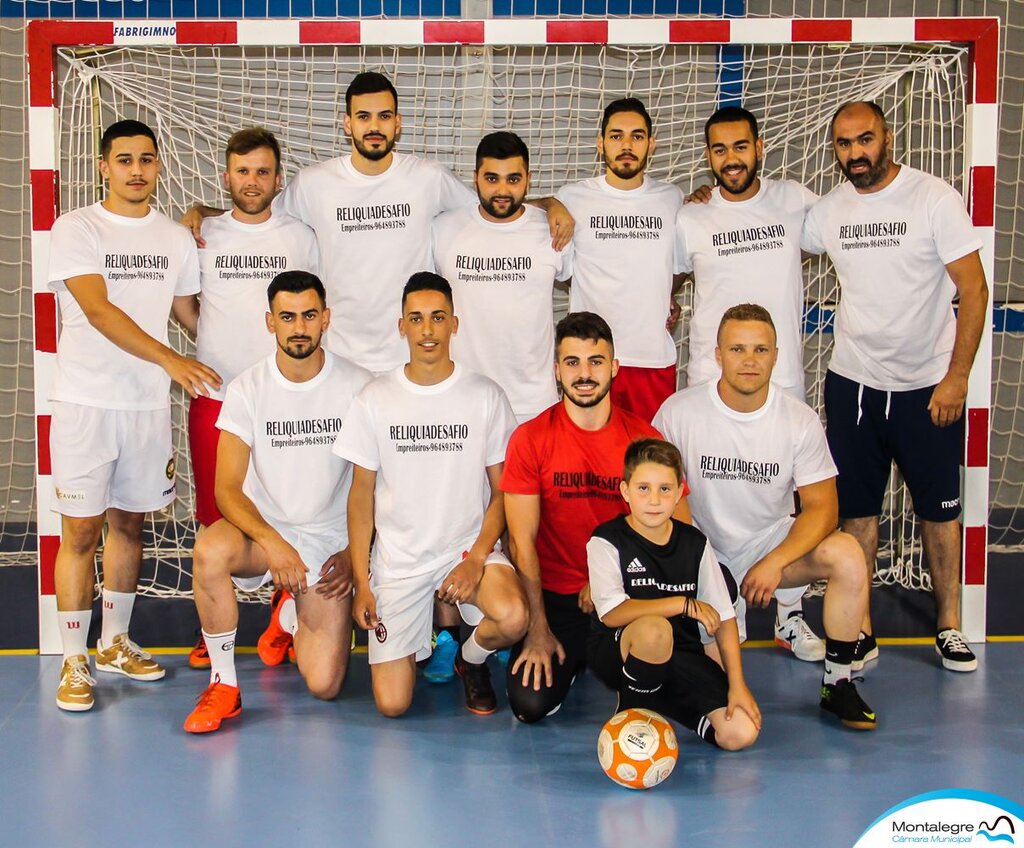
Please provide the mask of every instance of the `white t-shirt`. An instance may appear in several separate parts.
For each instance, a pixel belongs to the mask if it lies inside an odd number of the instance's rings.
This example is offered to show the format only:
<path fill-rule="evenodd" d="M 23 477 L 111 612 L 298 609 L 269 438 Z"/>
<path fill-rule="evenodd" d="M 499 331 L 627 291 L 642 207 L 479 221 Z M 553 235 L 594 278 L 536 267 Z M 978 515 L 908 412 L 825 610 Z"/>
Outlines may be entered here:
<path fill-rule="evenodd" d="M 299 270 L 319 274 L 316 239 L 312 231 L 299 221 L 284 214 L 276 214 L 263 223 L 249 224 L 237 220 L 229 213 L 204 219 L 202 232 L 207 246 L 199 250 L 201 303 L 197 340 L 197 358 L 217 371 L 224 381 L 221 390 L 211 393 L 212 398 L 223 400 L 227 384 L 245 369 L 275 350 L 274 336 L 267 331 L 265 315 L 268 310 L 267 287 L 273 278 L 284 271 Z"/>
<path fill-rule="evenodd" d="M 410 382 L 401 366 L 371 382 L 355 399 L 333 451 L 367 470 L 376 471 L 375 514 L 376 537 L 370 567 L 377 578 L 403 578 L 429 573 L 469 549 L 478 537 L 491 492 L 485 468 L 504 462 L 506 445 L 516 422 L 504 393 L 492 380 L 456 364 L 453 375 L 437 385 L 423 386 Z"/>
<path fill-rule="evenodd" d="M 768 309 L 776 326 L 779 356 L 772 378 L 777 385 L 804 400 L 803 336 L 802 325 L 804 304 L 800 241 L 805 214 L 818 197 L 795 181 L 762 179 L 757 195 L 744 201 L 724 200 L 720 187 L 714 191 L 709 204 L 690 203 L 683 206 L 677 216 L 683 271 L 695 274 L 694 312 L 689 325 L 689 360 L 686 371 L 689 386 L 719 377 L 720 369 L 715 359 L 716 335 L 723 312 L 734 305 L 756 303 Z"/>
<path fill-rule="evenodd" d="M 57 355 L 57 375 L 50 399 L 107 409 L 147 410 L 169 408 L 170 378 L 161 367 L 125 352 L 91 326 L 83 310 L 65 285 L 66 279 L 98 273 L 106 280 L 108 301 L 126 313 L 144 332 L 166 345 L 168 341 L 168 321 L 174 297 L 196 294 L 199 290 L 199 275 L 195 244 L 189 231 L 153 208 L 141 219 L 114 214 L 98 203 L 60 216 L 52 227 L 48 276 L 49 288 L 57 293 L 62 326 Z"/>
<path fill-rule="evenodd" d="M 324 366 L 313 379 L 298 384 L 281 375 L 274 353 L 251 366 L 229 384 L 216 427 L 237 437 L 250 447 L 250 462 L 243 485 L 243 493 L 250 498 L 264 519 L 293 545 L 297 533 L 337 540 L 335 551 L 347 547 L 346 505 L 352 474 L 350 464 L 331 450 L 355 396 L 372 380 L 371 373 L 325 350 Z M 312 568 L 323 563 L 306 563 Z"/>
<path fill-rule="evenodd" d="M 472 203 L 476 198 L 451 171 L 435 161 L 394 153 L 391 166 L 383 174 L 368 177 L 353 168 L 350 154 L 303 168 L 279 196 L 281 209 L 314 229 L 320 252 L 320 265 L 333 316 L 326 343 L 329 349 L 374 372 L 386 371 L 407 361 L 408 349 L 396 327 L 401 314 L 401 292 L 409 277 L 415 272 L 432 269 L 430 254 L 431 223 L 438 214 Z"/>
<path fill-rule="evenodd" d="M 622 190 L 610 186 L 603 175 L 565 186 L 556 194 L 575 219 L 574 244 L 570 310 L 595 312 L 606 320 L 612 329 L 616 357 L 622 365 L 659 368 L 677 363 L 675 344 L 665 327 L 669 312 L 673 274 L 681 271 L 675 223 L 676 215 L 684 200 L 677 186 L 646 177 L 640 189 Z"/>
<path fill-rule="evenodd" d="M 766 403 L 756 412 L 742 413 L 731 409 L 720 399 L 716 380 L 681 390 L 664 402 L 652 424 L 681 450 L 686 478 L 691 489 L 688 501 L 697 527 L 708 537 L 720 561 L 728 565 L 748 546 L 776 530 L 793 513 L 793 489 L 837 476 L 819 417 L 809 406 L 771 385 Z"/>
<path fill-rule="evenodd" d="M 485 220 L 477 207 L 466 207 L 438 216 L 433 225 L 433 256 L 437 271 L 451 283 L 460 328 L 452 341 L 452 356 L 457 362 L 494 380 L 503 388 L 516 415 L 532 417 L 558 401 L 554 375 L 553 286 L 555 279 L 565 279 L 571 272 L 566 251 L 553 250 L 545 212 L 527 205 L 522 215 L 513 222 L 496 223 Z"/>
<path fill-rule="evenodd" d="M 903 164 L 894 181 L 880 191 L 862 195 L 847 181 L 820 200 L 806 216 L 802 248 L 813 253 L 828 252 L 842 288 L 835 324 L 835 343 L 829 369 L 842 376 L 881 391 L 906 391 L 934 385 L 946 375 L 955 338 L 955 319 L 951 303 L 956 290 L 944 267 L 983 246 L 956 190 L 937 178 Z"/>

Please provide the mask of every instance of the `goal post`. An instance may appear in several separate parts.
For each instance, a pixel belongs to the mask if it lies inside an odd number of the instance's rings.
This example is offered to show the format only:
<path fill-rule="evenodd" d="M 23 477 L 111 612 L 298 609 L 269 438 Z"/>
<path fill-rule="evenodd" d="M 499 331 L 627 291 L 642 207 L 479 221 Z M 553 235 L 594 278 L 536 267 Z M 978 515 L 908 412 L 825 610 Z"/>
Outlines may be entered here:
<path fill-rule="evenodd" d="M 288 169 L 339 154 L 343 88 L 356 69 L 370 66 L 396 75 L 404 126 L 400 149 L 433 156 L 466 173 L 479 132 L 510 127 L 523 135 L 536 157 L 534 193 L 549 193 L 563 183 L 597 173 L 593 146 L 603 99 L 632 94 L 648 99 L 660 144 L 650 172 L 680 183 L 704 173 L 699 127 L 715 107 L 725 84 L 715 54 L 723 47 L 744 52 L 743 101 L 766 126 L 766 176 L 794 177 L 823 194 L 839 181 L 824 139 L 833 108 L 850 97 L 871 97 L 899 111 L 897 159 L 916 154 L 916 146 L 927 147 L 929 158 L 911 161 L 960 187 L 984 246 L 981 256 L 989 282 L 993 281 L 995 174 L 998 139 L 998 18 L 889 18 L 881 19 L 681 18 L 551 19 L 521 18 L 476 20 L 217 20 L 31 21 L 28 25 L 29 139 L 36 416 L 40 651 L 60 652 L 53 573 L 60 532 L 50 476 L 48 395 L 54 375 L 58 320 L 55 296 L 47 288 L 49 233 L 58 212 L 96 200 L 95 122 L 151 106 L 166 171 L 156 205 L 174 217 L 195 201 L 219 199 L 215 180 L 226 135 L 245 124 L 266 123 L 281 137 Z M 963 631 L 972 642 L 985 639 L 992 320 L 988 321 L 970 381 L 963 472 Z M 831 341 L 829 316 L 835 299 L 834 280 L 823 263 L 809 274 L 805 353 L 812 403 L 820 400 L 820 376 Z M 192 536 L 188 467 L 183 461 L 179 492 L 187 501 L 150 521 L 157 551 L 181 560 Z M 154 581 L 155 593 L 187 594 L 189 581 L 178 576 Z M 174 415 L 180 420 L 184 402 L 178 393 Z M 906 517 L 896 506 L 892 524 Z"/>

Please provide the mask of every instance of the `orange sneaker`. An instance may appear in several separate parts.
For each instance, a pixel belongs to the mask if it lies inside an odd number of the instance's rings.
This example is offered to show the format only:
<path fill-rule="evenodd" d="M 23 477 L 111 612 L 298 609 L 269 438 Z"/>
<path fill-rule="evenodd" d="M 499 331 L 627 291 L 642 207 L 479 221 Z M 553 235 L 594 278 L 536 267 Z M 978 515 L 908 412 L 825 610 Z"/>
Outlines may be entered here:
<path fill-rule="evenodd" d="M 185 720 L 184 729 L 191 733 L 206 733 L 219 729 L 223 720 L 239 715 L 242 709 L 239 687 L 220 683 L 218 679 L 207 688 L 199 697 L 195 708 Z"/>
<path fill-rule="evenodd" d="M 293 641 L 292 635 L 281 627 L 280 620 L 280 610 L 283 603 L 293 597 L 287 590 L 279 589 L 274 592 L 271 602 L 271 617 L 268 626 L 258 640 L 257 651 L 260 658 L 266 666 L 276 666 L 282 663 Z"/>
<path fill-rule="evenodd" d="M 205 669 L 208 670 L 211 666 L 211 662 L 205 640 L 201 632 L 200 633 L 196 643 L 190 653 L 188 660 L 188 664 L 191 668 L 201 670 Z"/>

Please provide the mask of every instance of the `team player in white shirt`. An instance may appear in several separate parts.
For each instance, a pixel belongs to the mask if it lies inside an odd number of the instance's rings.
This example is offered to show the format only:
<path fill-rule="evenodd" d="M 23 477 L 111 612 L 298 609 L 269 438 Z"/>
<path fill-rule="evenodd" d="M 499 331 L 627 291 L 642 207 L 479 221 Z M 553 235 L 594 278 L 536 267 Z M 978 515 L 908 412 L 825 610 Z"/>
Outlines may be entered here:
<path fill-rule="evenodd" d="M 62 517 L 62 536 L 54 572 L 64 659 L 56 701 L 62 710 L 89 711 L 94 703 L 86 642 L 90 623 L 95 577 L 95 556 L 105 523 L 107 527 L 103 558 L 103 619 L 96 657 L 96 670 L 121 674 L 140 681 L 163 678 L 164 670 L 127 637 L 142 557 L 142 526 L 145 513 L 165 507 L 175 499 L 175 461 L 171 438 L 169 387 L 171 378 L 193 396 L 218 388 L 221 381 L 215 370 L 177 353 L 168 346 L 168 313 L 194 332 L 198 273 L 195 247 L 187 233 L 149 205 L 161 169 L 153 130 L 138 121 L 120 121 L 107 128 L 102 137 L 99 169 L 109 188 L 103 201 L 59 217 L 52 229 L 48 277 L 58 299 L 62 322 L 53 400 L 51 447 L 56 506 Z"/>
<path fill-rule="evenodd" d="M 477 146 L 474 178 L 479 204 L 446 213 L 435 219 L 433 231 L 433 257 L 438 273 L 449 281 L 459 306 L 460 332 L 452 340 L 452 357 L 464 366 L 490 377 L 504 390 L 519 423 L 525 422 L 558 401 L 552 365 L 554 358 L 553 295 L 555 281 L 570 276 L 569 248 L 557 252 L 552 246 L 547 219 L 541 210 L 524 204 L 530 186 L 529 151 L 520 137 L 510 132 L 497 132 L 486 135 Z"/>
<path fill-rule="evenodd" d="M 720 371 L 715 356 L 717 330 L 723 312 L 735 303 L 753 302 L 764 306 L 774 318 L 779 337 L 779 361 L 771 376 L 774 384 L 803 401 L 804 395 L 802 324 L 804 303 L 800 240 L 805 215 L 817 197 L 795 181 L 763 179 L 758 174 L 763 155 L 763 143 L 754 114 L 733 105 L 717 110 L 705 123 L 705 155 L 716 182 L 708 203 L 688 203 L 680 209 L 676 219 L 683 271 L 694 275 L 694 310 L 689 325 L 688 386 L 718 378 Z M 802 600 L 796 597 L 792 605 L 778 604 L 775 626 L 775 640 L 802 661 L 823 660 L 826 646 L 807 624 L 802 614 Z"/>
<path fill-rule="evenodd" d="M 605 109 L 596 146 L 605 163 L 605 174 L 562 187 L 556 194 L 575 219 L 573 269 L 569 311 L 599 313 L 611 326 L 620 367 L 612 386 L 613 403 L 649 421 L 663 401 L 675 390 L 677 353 L 670 331 L 673 292 L 682 281 L 675 221 L 684 198 L 677 186 L 648 177 L 645 171 L 656 146 L 651 119 L 643 103 L 633 97 L 612 101 Z"/>
<path fill-rule="evenodd" d="M 293 269 L 318 273 L 317 244 L 312 230 L 282 212 L 273 214 L 271 204 L 281 186 L 280 148 L 273 134 L 258 126 L 237 131 L 227 142 L 223 183 L 232 200 L 230 213 L 205 219 L 201 225 L 205 246 L 199 250 L 200 284 L 200 307 L 197 336 L 197 357 L 217 369 L 226 385 L 250 365 L 274 352 L 274 340 L 265 328 L 265 288 L 277 274 Z M 215 502 L 214 482 L 219 431 L 216 425 L 224 397 L 224 389 L 191 400 L 188 416 L 188 432 L 195 490 L 195 519 L 203 528 L 222 518 Z M 278 639 L 272 646 L 263 638 L 259 655 L 266 663 L 281 662 L 290 641 Z M 211 662 L 201 637 L 188 659 L 193 668 L 208 668 Z"/>
<path fill-rule="evenodd" d="M 770 383 L 778 352 L 772 316 L 759 305 L 745 304 L 727 309 L 719 323 L 717 356 L 722 378 L 687 388 L 670 398 L 657 414 L 653 425 L 681 450 L 691 493 L 689 500 L 695 524 L 705 533 L 720 563 L 729 568 L 738 583 L 737 622 L 743 638 L 744 603 L 765 608 L 774 595 L 799 597 L 810 582 L 826 580 L 824 611 L 826 650 L 820 705 L 847 726 L 862 731 L 876 727 L 876 715 L 860 697 L 850 675 L 860 624 L 867 607 L 869 583 L 861 548 L 853 536 L 837 531 L 836 472 L 820 421 L 813 409 Z M 791 517 L 794 487 L 799 494 L 801 510 L 795 518 Z"/>
<path fill-rule="evenodd" d="M 803 243 L 805 251 L 829 254 L 842 287 L 835 328 L 835 344 L 824 387 L 829 443 L 839 469 L 839 503 L 843 529 L 857 536 L 872 572 L 877 551 L 881 505 L 893 460 L 903 474 L 922 525 L 922 539 L 937 607 L 936 651 L 946 669 L 973 672 L 978 662 L 960 631 L 960 489 L 959 473 L 967 383 L 987 315 L 988 289 L 979 253 L 981 242 L 957 192 L 939 179 L 891 160 L 893 132 L 875 103 L 855 102 L 843 105 L 832 118 L 831 137 L 837 163 L 848 180 L 817 203 L 808 214 Z M 866 614 L 857 659 L 860 664 L 877 657 L 877 646 Z M 959 294 L 959 317 L 954 317 L 951 300 Z"/>
<path fill-rule="evenodd" d="M 308 224 L 316 234 L 327 293 L 337 316 L 326 339 L 327 348 L 378 374 L 404 363 L 406 349 L 394 327 L 392 316 L 401 295 L 401 282 L 419 270 L 430 269 L 430 229 L 436 215 L 473 204 L 473 194 L 449 169 L 435 161 L 394 151 L 402 125 L 396 89 L 384 75 L 374 72 L 357 73 L 345 92 L 344 132 L 351 140 L 351 153 L 303 168 L 285 188 L 279 200 L 282 210 Z M 571 238 L 572 221 L 560 204 L 547 199 L 535 202 L 550 208 L 549 217 L 559 249 Z M 191 212 L 184 221 L 195 229 L 200 215 Z M 202 209 L 200 214 L 209 214 L 214 210 Z"/>
<path fill-rule="evenodd" d="M 235 585 L 250 591 L 269 581 L 295 595 L 277 611 L 281 626 L 293 636 L 297 664 L 311 693 L 321 699 L 335 698 L 345 679 L 351 641 L 351 564 L 344 507 L 351 482 L 351 465 L 331 450 L 355 395 L 372 379 L 372 374 L 320 347 L 331 318 L 321 280 L 306 271 L 288 271 L 275 276 L 266 293 L 271 307 L 264 324 L 275 340 L 278 350 L 241 373 L 228 387 L 217 425 L 222 432 L 217 451 L 216 500 L 224 518 L 211 525 L 198 539 L 194 553 L 194 594 L 211 660 L 211 681 L 183 726 L 191 733 L 212 732 L 241 711 L 241 697 L 233 662 L 238 615 Z"/>
<path fill-rule="evenodd" d="M 495 650 L 515 643 L 527 630 L 527 605 L 519 578 L 497 542 L 505 527 L 502 494 L 498 487 L 508 440 L 516 422 L 504 393 L 493 381 L 452 361 L 449 341 L 458 328 L 449 284 L 435 273 L 421 272 L 410 277 L 402 296 L 399 329 L 408 346 L 409 362 L 374 380 L 355 400 L 333 450 L 355 465 L 348 510 L 354 585 L 353 616 L 357 625 L 369 631 L 369 658 L 374 699 L 381 714 L 397 718 L 412 704 L 417 662 L 430 655 L 433 598 L 457 605 L 464 621 L 476 628 L 462 645 L 455 667 L 464 682 L 467 708 L 484 715 L 497 709 L 485 659 Z"/>

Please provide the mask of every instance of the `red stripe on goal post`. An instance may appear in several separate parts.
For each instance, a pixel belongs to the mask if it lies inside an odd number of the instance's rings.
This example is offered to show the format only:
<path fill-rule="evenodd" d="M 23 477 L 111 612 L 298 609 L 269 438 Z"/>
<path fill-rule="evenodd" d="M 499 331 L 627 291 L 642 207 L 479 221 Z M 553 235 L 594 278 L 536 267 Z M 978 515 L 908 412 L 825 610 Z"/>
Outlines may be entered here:
<path fill-rule="evenodd" d="M 980 407 L 967 409 L 967 416 L 965 464 L 968 467 L 986 467 L 988 463 L 989 445 L 989 408 Z"/>
<path fill-rule="evenodd" d="M 208 44 L 237 44 L 237 21 L 179 21 L 176 26 L 176 43 L 189 45 Z"/>
<path fill-rule="evenodd" d="M 964 579 L 964 585 L 984 585 L 986 576 L 987 526 L 969 526 L 964 528 L 965 536 Z"/>
<path fill-rule="evenodd" d="M 852 40 L 853 27 L 851 19 L 841 19 L 813 20 L 802 19 L 792 21 L 792 40 L 799 43 L 808 42 L 823 42 L 827 43 L 848 42 Z"/>
<path fill-rule="evenodd" d="M 973 103 L 996 103 L 998 87 L 998 41 L 999 35 L 998 22 L 990 19 L 980 18 L 920 18 L 915 21 L 915 38 L 919 41 L 929 41 L 971 44 L 971 60 L 968 64 L 969 72 L 968 96 Z"/>
<path fill-rule="evenodd" d="M 55 595 L 55 583 L 54 578 L 55 562 L 61 539 L 57 536 L 41 535 L 39 539 L 38 549 L 39 555 L 39 579 L 41 595 Z"/>
<path fill-rule="evenodd" d="M 55 354 L 57 349 L 57 320 L 56 297 L 53 292 L 38 292 L 33 295 L 33 304 L 35 339 L 35 350 L 46 353 Z"/>
<path fill-rule="evenodd" d="M 359 44 L 361 39 L 361 27 L 359 21 L 299 21 L 299 44 Z"/>
<path fill-rule="evenodd" d="M 34 231 L 50 231 L 57 215 L 56 199 L 57 195 L 57 172 L 52 169 L 31 170 L 30 175 L 32 216 L 30 228 Z"/>
<path fill-rule="evenodd" d="M 729 20 L 671 20 L 669 24 L 669 43 L 728 43 L 731 38 L 731 28 Z"/>
<path fill-rule="evenodd" d="M 425 21 L 423 27 L 424 44 L 483 44 L 485 35 L 484 21 Z"/>
<path fill-rule="evenodd" d="M 994 227 L 995 197 L 995 166 L 988 165 L 971 166 L 970 175 L 969 202 L 972 221 L 976 227 Z"/>
<path fill-rule="evenodd" d="M 29 106 L 52 106 L 54 102 L 54 87 L 53 68 L 54 48 L 59 45 L 104 45 L 113 43 L 113 21 L 64 21 L 36 20 L 30 22 L 27 35 L 27 51 L 29 70 Z"/>
<path fill-rule="evenodd" d="M 50 475 L 52 466 L 51 464 L 50 443 L 51 415 L 37 415 L 37 447 L 38 473 L 41 475 Z"/>
<path fill-rule="evenodd" d="M 608 20 L 598 20 L 566 21 L 556 20 L 546 22 L 546 35 L 547 43 L 591 44 L 608 44 Z"/>

